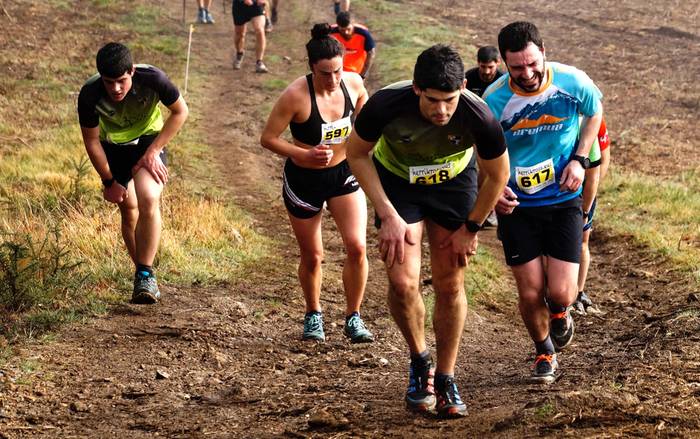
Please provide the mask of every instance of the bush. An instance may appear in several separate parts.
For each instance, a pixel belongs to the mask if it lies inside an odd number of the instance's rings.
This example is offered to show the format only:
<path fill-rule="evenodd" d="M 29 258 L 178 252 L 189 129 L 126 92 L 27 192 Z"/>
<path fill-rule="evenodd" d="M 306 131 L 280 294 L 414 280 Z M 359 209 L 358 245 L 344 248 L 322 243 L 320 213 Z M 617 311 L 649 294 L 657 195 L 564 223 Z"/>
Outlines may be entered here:
<path fill-rule="evenodd" d="M 49 304 L 62 298 L 67 299 L 71 293 L 81 288 L 85 283 L 87 277 L 78 275 L 77 269 L 83 262 L 73 260 L 66 245 L 61 243 L 60 225 L 53 225 L 40 241 L 35 241 L 30 234 L 0 233 L 0 307 L 10 311 L 19 312 L 28 310 L 38 304 Z"/>

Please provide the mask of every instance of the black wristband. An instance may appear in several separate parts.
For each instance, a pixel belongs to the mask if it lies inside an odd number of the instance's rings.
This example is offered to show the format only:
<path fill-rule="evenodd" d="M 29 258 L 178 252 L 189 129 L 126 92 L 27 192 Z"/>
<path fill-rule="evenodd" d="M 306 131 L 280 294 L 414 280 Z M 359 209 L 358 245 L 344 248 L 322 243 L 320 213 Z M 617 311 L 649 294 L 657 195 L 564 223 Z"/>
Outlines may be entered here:
<path fill-rule="evenodd" d="M 474 221 L 467 219 L 465 222 L 465 226 L 467 230 L 471 233 L 476 233 L 482 229 L 482 225 L 481 225 Z"/>
<path fill-rule="evenodd" d="M 113 177 L 109 179 L 102 179 L 102 183 L 105 188 L 110 188 L 113 184 L 115 182 L 115 178 Z"/>

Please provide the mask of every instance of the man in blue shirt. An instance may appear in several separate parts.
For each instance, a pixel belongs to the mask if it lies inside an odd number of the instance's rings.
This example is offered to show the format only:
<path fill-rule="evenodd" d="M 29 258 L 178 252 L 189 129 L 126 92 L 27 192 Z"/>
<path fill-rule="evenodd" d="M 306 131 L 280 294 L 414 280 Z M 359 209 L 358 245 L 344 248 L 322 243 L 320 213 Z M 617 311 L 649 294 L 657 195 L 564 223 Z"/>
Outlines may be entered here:
<path fill-rule="evenodd" d="M 601 93 L 585 73 L 571 66 L 546 61 L 545 47 L 536 26 L 528 22 L 515 22 L 503 27 L 498 36 L 499 50 L 509 72 L 491 85 L 484 95 L 485 100 L 503 128 L 510 158 L 510 180 L 496 207 L 499 225 L 498 235 L 503 245 L 506 261 L 511 268 L 518 287 L 520 313 L 535 345 L 537 355 L 531 381 L 546 383 L 554 382 L 557 366 L 556 353 L 568 345 L 574 336 L 574 323 L 567 308 L 576 300 L 582 233 L 581 187 L 586 169 L 590 166 L 589 153 L 599 128 L 602 115 Z"/>

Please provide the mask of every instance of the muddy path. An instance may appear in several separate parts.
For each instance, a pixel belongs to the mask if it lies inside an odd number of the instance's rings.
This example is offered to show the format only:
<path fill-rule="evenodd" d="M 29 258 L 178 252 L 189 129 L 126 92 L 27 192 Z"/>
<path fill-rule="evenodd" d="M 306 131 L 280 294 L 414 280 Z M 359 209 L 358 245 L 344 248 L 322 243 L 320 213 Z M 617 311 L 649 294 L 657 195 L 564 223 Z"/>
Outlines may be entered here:
<path fill-rule="evenodd" d="M 287 82 L 305 72 L 302 43 L 312 22 L 331 19 L 330 1 L 284 0 L 279 24 L 269 38 L 268 75 L 254 75 L 250 50 L 242 71 L 231 70 L 232 25 L 216 1 L 217 25 L 197 28 L 192 68 L 207 78 L 188 97 L 193 119 L 216 154 L 223 187 L 250 216 L 257 230 L 272 239 L 273 254 L 232 284 L 214 288 L 163 287 L 163 303 L 153 307 L 118 305 L 101 319 L 63 329 L 52 343 L 24 345 L 0 376 L 0 438 L 41 437 L 374 437 L 591 436 L 691 436 L 700 432 L 700 318 L 700 295 L 658 257 L 601 228 L 594 237 L 591 291 L 604 313 L 577 319 L 577 335 L 572 347 L 560 357 L 563 373 L 555 384 L 545 387 L 524 384 L 534 355 L 515 305 L 515 293 L 504 297 L 487 295 L 469 311 L 456 376 L 470 413 L 465 419 L 450 422 L 409 415 L 401 404 L 406 383 L 407 350 L 385 307 L 385 279 L 370 236 L 370 278 L 363 316 L 378 339 L 372 345 L 352 346 L 343 338 L 342 244 L 327 216 L 324 232 L 326 247 L 322 303 L 326 315 L 328 342 L 321 344 L 300 342 L 303 301 L 296 277 L 297 251 L 281 200 L 281 159 L 260 148 L 258 138 L 264 120 L 279 91 L 273 80 Z M 565 35 L 571 23 L 555 15 L 547 24 L 551 37 Z M 475 13 L 459 18 L 475 29 L 487 25 Z M 491 230 L 483 234 L 483 244 L 501 254 Z M 181 2 L 165 1 L 170 16 L 179 18 Z M 624 121 L 626 108 L 611 110 L 613 121 Z M 448 0 L 440 2 L 448 9 L 457 3 Z M 381 42 L 381 29 L 373 30 Z M 537 17 L 548 12 L 537 9 Z"/>

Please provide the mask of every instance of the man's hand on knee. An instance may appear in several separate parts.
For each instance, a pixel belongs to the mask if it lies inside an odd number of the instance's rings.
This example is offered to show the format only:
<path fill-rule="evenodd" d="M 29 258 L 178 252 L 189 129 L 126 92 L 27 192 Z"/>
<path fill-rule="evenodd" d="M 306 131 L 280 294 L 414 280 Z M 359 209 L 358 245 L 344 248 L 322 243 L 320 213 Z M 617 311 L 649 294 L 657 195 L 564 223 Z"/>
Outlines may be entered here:
<path fill-rule="evenodd" d="M 141 168 L 147 169 L 157 183 L 165 185 L 168 179 L 168 169 L 162 161 L 159 154 L 154 154 L 146 153 L 137 163 L 132 170 L 132 175 L 136 175 Z"/>
<path fill-rule="evenodd" d="M 447 237 L 440 245 L 440 249 L 451 248 L 452 252 L 451 262 L 456 266 L 463 267 L 467 265 L 468 258 L 476 254 L 478 243 L 478 237 L 476 233 L 471 233 L 463 226 L 462 226 Z"/>
<path fill-rule="evenodd" d="M 411 245 L 415 244 L 415 240 L 405 221 L 397 215 L 382 219 L 382 224 L 379 230 L 379 249 L 381 257 L 387 267 L 391 267 L 396 260 L 401 265 L 404 261 L 405 249 L 403 244 L 407 243 Z"/>

